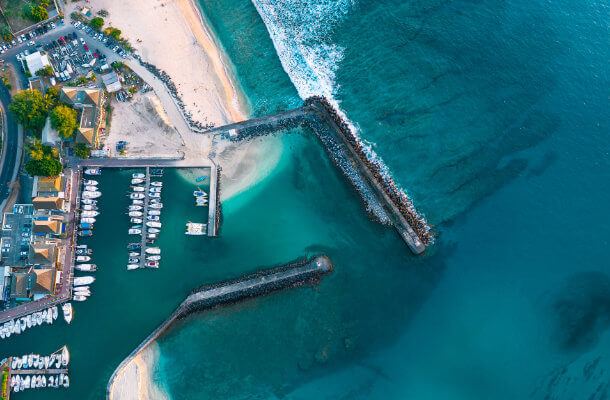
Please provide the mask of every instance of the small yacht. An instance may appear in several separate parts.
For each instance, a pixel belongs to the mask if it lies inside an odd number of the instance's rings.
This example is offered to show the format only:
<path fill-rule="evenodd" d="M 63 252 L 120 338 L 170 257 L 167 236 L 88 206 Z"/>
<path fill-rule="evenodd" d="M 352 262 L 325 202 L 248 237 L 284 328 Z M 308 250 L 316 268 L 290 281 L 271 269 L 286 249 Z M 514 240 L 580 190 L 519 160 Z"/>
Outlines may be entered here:
<path fill-rule="evenodd" d="M 153 268 L 158 268 L 159 264 L 159 262 L 157 261 L 150 261 L 146 262 L 146 267 Z"/>
<path fill-rule="evenodd" d="M 98 181 L 94 180 L 84 180 L 83 183 L 84 185 L 89 186 L 96 186 L 98 185 Z"/>
<path fill-rule="evenodd" d="M 160 229 L 156 228 L 150 228 L 146 230 L 148 231 L 146 232 L 151 233 L 160 233 Z"/>
<path fill-rule="evenodd" d="M 162 258 L 161 257 L 160 255 L 148 255 L 150 256 L 146 256 L 146 260 L 149 261 L 158 261 Z"/>
<path fill-rule="evenodd" d="M 139 258 L 129 258 L 128 263 L 131 264 L 136 264 L 140 262 Z"/>
<path fill-rule="evenodd" d="M 91 223 L 89 223 L 83 222 L 79 224 L 78 228 L 81 230 L 89 230 L 93 229 L 94 225 Z"/>
<path fill-rule="evenodd" d="M 138 252 L 129 252 L 128 256 L 132 258 L 135 257 L 139 257 L 140 255 L 140 253 Z"/>
<path fill-rule="evenodd" d="M 70 324 L 72 320 L 73 316 L 73 311 L 71 303 L 64 303 L 62 306 L 62 308 L 64 319 L 68 324 Z"/>
<path fill-rule="evenodd" d="M 133 235 L 140 235 L 142 232 L 142 230 L 140 229 L 131 228 L 128 230 L 128 234 Z"/>
<path fill-rule="evenodd" d="M 87 205 L 95 205 L 97 204 L 97 200 L 91 199 L 82 199 L 81 202 L 82 204 Z"/>
<path fill-rule="evenodd" d="M 80 256 L 76 256 L 76 261 L 79 262 L 87 262 L 91 260 L 91 257 L 89 256 L 82 256 L 78 255 Z"/>
<path fill-rule="evenodd" d="M 152 209 L 148 211 L 148 215 L 159 216 L 161 215 L 161 211 L 160 210 L 156 210 Z"/>
<path fill-rule="evenodd" d="M 145 174 L 143 173 L 133 173 L 132 176 L 133 179 L 143 179 L 145 178 Z"/>
<path fill-rule="evenodd" d="M 93 199 L 101 197 L 101 192 L 97 191 L 83 191 L 82 193 L 82 197 L 85 199 Z"/>
<path fill-rule="evenodd" d="M 128 207 L 129 211 L 139 211 L 143 209 L 143 206 L 139 205 L 131 205 Z"/>
<path fill-rule="evenodd" d="M 74 295 L 73 298 L 74 302 L 75 301 L 81 302 L 86 300 L 87 298 L 86 296 L 80 295 Z"/>
<path fill-rule="evenodd" d="M 87 175 L 101 175 L 101 168 L 88 168 L 84 170 L 84 174 Z"/>
<path fill-rule="evenodd" d="M 160 220 L 159 216 L 153 215 L 148 215 L 147 218 L 148 221 L 158 221 Z"/>
<path fill-rule="evenodd" d="M 139 268 L 139 264 L 128 264 L 127 266 L 127 270 L 134 270 L 138 268 Z"/>
<path fill-rule="evenodd" d="M 83 223 L 87 223 L 92 224 L 96 222 L 96 219 L 92 217 L 81 217 L 80 221 L 81 225 Z"/>
<path fill-rule="evenodd" d="M 159 234 L 156 233 L 148 233 L 147 236 L 148 239 L 157 239 L 157 235 Z"/>
<path fill-rule="evenodd" d="M 152 193 L 160 193 L 162 192 L 162 188 L 160 187 L 152 187 L 148 190 Z"/>
<path fill-rule="evenodd" d="M 100 214 L 99 211 L 82 211 L 81 214 L 81 216 L 86 217 L 95 217 L 99 215 Z"/>
<path fill-rule="evenodd" d="M 163 182 L 157 181 L 152 181 L 151 180 L 150 185 L 156 187 L 161 187 L 163 186 Z"/>
<path fill-rule="evenodd" d="M 85 263 L 87 264 L 77 264 L 73 267 L 77 270 L 85 272 L 94 272 L 98 269 L 97 268 L 96 264 L 89 264 Z"/>
<path fill-rule="evenodd" d="M 131 223 L 140 224 L 144 221 L 140 218 L 132 217 L 130 220 Z"/>
<path fill-rule="evenodd" d="M 96 205 L 83 205 L 82 208 L 82 210 L 89 211 L 94 211 L 98 210 L 98 209 Z"/>
<path fill-rule="evenodd" d="M 95 280 L 95 278 L 91 276 L 84 276 L 82 277 L 78 277 L 74 278 L 73 285 L 76 286 L 81 286 L 88 285 L 94 282 Z"/>
<path fill-rule="evenodd" d="M 94 192 L 98 190 L 99 189 L 95 186 L 91 185 L 86 185 L 85 187 L 84 185 L 84 190 L 87 191 L 92 191 Z"/>
<path fill-rule="evenodd" d="M 145 190 L 145 188 L 141 186 L 132 186 L 132 191 L 135 192 L 144 192 Z"/>
<path fill-rule="evenodd" d="M 93 235 L 93 234 L 92 230 L 83 230 L 78 232 L 78 236 L 84 237 L 88 237 Z"/>
<path fill-rule="evenodd" d="M 154 221 L 145 222 L 147 227 L 156 228 L 160 228 L 162 227 L 162 223 Z"/>
<path fill-rule="evenodd" d="M 86 248 L 80 248 L 77 246 L 75 253 L 78 255 L 90 255 L 92 254 L 92 250 L 85 247 Z"/>
<path fill-rule="evenodd" d="M 144 205 L 144 201 L 142 200 L 132 200 L 132 204 L 135 205 Z"/>
<path fill-rule="evenodd" d="M 76 248 L 77 249 L 81 249 L 88 250 L 88 245 L 82 244 L 81 245 L 77 245 Z"/>
<path fill-rule="evenodd" d="M 154 203 L 149 205 L 149 207 L 152 209 L 161 209 L 163 208 L 163 204 L 161 203 Z"/>
<path fill-rule="evenodd" d="M 193 196 L 196 197 L 206 197 L 207 195 L 207 193 L 200 189 L 193 191 Z"/>
<path fill-rule="evenodd" d="M 144 214 L 140 211 L 131 211 L 128 213 L 129 217 L 142 217 L 143 215 Z"/>
<path fill-rule="evenodd" d="M 149 195 L 151 198 L 160 198 L 161 196 L 161 194 L 160 193 L 150 192 Z"/>
<path fill-rule="evenodd" d="M 150 247 L 145 250 L 146 255 L 147 254 L 158 255 L 161 253 L 161 249 L 157 247 Z"/>
<path fill-rule="evenodd" d="M 141 178 L 135 178 L 131 180 L 131 184 L 134 185 L 141 184 L 145 182 L 145 180 Z"/>
<path fill-rule="evenodd" d="M 145 194 L 141 193 L 132 193 L 128 196 L 130 196 L 130 199 L 135 200 L 140 200 L 145 198 Z"/>
<path fill-rule="evenodd" d="M 127 247 L 128 250 L 140 250 L 141 248 L 141 244 L 139 243 L 129 243 Z"/>

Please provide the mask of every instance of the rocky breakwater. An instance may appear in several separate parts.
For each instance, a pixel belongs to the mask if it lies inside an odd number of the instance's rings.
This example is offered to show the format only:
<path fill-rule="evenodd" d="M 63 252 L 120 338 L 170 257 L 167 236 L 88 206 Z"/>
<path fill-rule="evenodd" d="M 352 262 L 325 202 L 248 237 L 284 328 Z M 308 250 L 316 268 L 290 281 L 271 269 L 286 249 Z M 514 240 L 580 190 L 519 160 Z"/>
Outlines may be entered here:
<path fill-rule="evenodd" d="M 387 171 L 387 168 L 378 157 L 373 158 L 371 151 L 356 134 L 344 118 L 326 98 L 317 96 L 312 96 L 305 101 L 305 107 L 318 114 L 321 119 L 326 119 L 336 127 L 337 132 L 363 165 L 373 181 L 372 183 L 381 189 L 390 209 L 390 213 L 399 212 L 396 216 L 398 220 L 394 219 L 393 223 L 414 252 L 418 254 L 424 251 L 425 247 L 433 243 L 434 239 L 433 231 L 427 221 L 416 209 L 411 200 L 403 189 L 399 187 Z M 400 227 L 395 225 L 405 225 L 405 222 L 407 226 Z"/>

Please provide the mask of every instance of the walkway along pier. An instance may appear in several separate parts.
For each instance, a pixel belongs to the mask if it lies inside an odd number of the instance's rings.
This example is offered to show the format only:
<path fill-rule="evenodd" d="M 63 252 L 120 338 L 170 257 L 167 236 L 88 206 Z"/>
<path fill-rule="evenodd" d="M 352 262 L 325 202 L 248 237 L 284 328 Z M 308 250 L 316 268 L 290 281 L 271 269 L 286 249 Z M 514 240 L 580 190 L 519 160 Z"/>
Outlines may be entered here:
<path fill-rule="evenodd" d="M 409 197 L 393 180 L 391 176 L 384 172 L 385 167 L 381 161 L 374 160 L 360 140 L 340 114 L 324 97 L 311 97 L 306 100 L 303 107 L 289 111 L 211 129 L 207 133 L 219 134 L 232 141 L 243 140 L 301 126 L 306 126 L 312 129 L 333 161 L 357 189 L 372 216 L 381 222 L 393 225 L 399 234 L 414 254 L 422 254 L 427 246 L 433 242 L 434 237 L 430 227 L 424 217 L 418 213 Z"/>
<path fill-rule="evenodd" d="M 107 399 L 112 399 L 111 395 L 112 385 L 122 371 L 139 352 L 159 337 L 169 328 L 172 323 L 193 313 L 202 311 L 222 305 L 233 303 L 246 299 L 264 295 L 287 288 L 300 285 L 317 283 L 321 277 L 331 272 L 334 266 L 328 256 L 320 255 L 309 259 L 303 258 L 282 266 L 270 269 L 266 269 L 240 278 L 211 285 L 205 285 L 193 291 L 170 316 L 156 329 L 126 358 L 122 362 L 113 373 L 107 385 Z"/>

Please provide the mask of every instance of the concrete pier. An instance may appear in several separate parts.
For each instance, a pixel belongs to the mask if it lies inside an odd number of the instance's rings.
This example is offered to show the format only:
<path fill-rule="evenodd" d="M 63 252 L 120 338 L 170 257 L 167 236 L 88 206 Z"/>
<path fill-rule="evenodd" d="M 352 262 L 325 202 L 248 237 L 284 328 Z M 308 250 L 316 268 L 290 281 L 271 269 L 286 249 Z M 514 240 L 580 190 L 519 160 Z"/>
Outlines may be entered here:
<path fill-rule="evenodd" d="M 107 399 L 111 399 L 111 389 L 114 381 L 121 372 L 137 354 L 164 333 L 175 321 L 195 312 L 199 312 L 219 306 L 236 302 L 249 298 L 265 295 L 279 290 L 298 285 L 316 283 L 323 276 L 331 272 L 333 268 L 332 262 L 327 256 L 322 255 L 307 259 L 303 258 L 282 266 L 257 272 L 253 274 L 233 280 L 210 285 L 203 286 L 193 291 L 169 317 L 144 340 L 117 368 L 112 375 L 107 386 Z"/>

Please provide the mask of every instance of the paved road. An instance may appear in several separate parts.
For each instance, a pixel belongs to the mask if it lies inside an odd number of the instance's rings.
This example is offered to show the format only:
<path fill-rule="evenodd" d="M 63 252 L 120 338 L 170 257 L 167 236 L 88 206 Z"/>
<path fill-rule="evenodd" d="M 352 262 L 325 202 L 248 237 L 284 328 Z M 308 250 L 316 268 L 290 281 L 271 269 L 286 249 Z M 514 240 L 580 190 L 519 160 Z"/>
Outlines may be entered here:
<path fill-rule="evenodd" d="M 3 145 L 6 149 L 6 156 L 4 160 L 4 164 L 1 166 L 0 179 L 0 204 L 9 197 L 10 192 L 9 188 L 16 168 L 19 168 L 18 157 L 19 132 L 16 120 L 13 114 L 8 111 L 8 106 L 10 102 L 10 95 L 7 89 L 2 85 L 0 85 L 0 100 L 6 113 L 7 130 L 6 141 Z"/>

